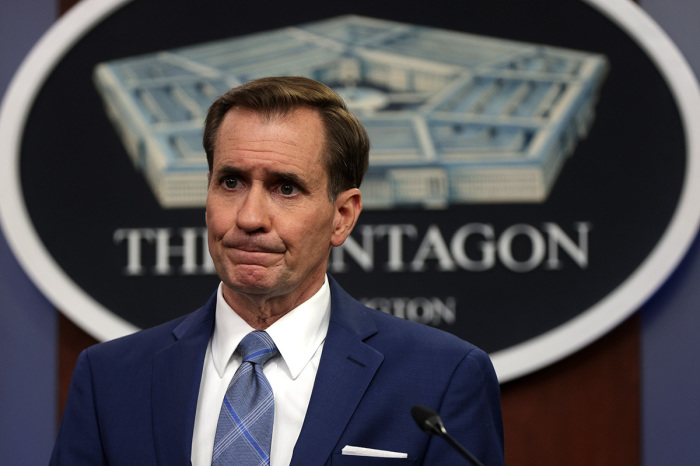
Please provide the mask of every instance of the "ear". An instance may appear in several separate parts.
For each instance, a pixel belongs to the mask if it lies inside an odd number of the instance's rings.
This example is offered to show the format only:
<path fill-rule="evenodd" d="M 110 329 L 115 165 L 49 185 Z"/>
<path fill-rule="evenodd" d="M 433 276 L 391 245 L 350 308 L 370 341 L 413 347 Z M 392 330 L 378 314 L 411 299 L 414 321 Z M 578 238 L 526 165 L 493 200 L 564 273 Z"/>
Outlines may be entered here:
<path fill-rule="evenodd" d="M 353 188 L 342 192 L 338 195 L 335 204 L 335 212 L 334 227 L 331 242 L 332 246 L 336 247 L 342 245 L 351 232 L 355 225 L 362 209 L 362 203 L 360 189 Z"/>
<path fill-rule="evenodd" d="M 205 224 L 208 228 L 208 225 L 209 219 L 207 206 L 209 202 L 209 190 L 211 179 L 211 171 L 207 171 L 207 191 L 204 215 L 205 213 Z"/>

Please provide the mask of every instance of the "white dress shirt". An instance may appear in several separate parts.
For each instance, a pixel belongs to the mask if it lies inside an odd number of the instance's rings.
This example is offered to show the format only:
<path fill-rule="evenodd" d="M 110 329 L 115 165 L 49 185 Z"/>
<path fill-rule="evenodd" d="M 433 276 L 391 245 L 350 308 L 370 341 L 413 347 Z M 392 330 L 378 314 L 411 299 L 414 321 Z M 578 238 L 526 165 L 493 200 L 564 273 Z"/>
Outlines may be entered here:
<path fill-rule="evenodd" d="M 271 450 L 271 466 L 287 466 L 291 461 L 293 450 L 301 430 L 308 406 L 327 331 L 330 314 L 330 290 L 326 276 L 323 286 L 316 294 L 271 325 L 266 331 L 274 341 L 279 351 L 279 356 L 270 359 L 264 366 L 263 371 L 273 390 L 274 398 L 274 419 Z M 206 352 L 201 381 L 194 426 L 191 458 L 193 466 L 210 466 L 219 413 L 229 383 L 241 362 L 241 356 L 233 353 L 245 335 L 254 330 L 224 301 L 221 284 L 217 293 L 215 327 Z"/>

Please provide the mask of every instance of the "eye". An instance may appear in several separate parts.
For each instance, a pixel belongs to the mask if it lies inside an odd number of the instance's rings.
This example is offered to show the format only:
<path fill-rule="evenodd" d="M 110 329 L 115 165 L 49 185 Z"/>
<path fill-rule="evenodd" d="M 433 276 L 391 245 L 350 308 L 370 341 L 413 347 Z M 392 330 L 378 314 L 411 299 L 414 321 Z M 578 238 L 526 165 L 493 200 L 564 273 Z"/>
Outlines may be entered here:
<path fill-rule="evenodd" d="M 296 194 L 298 190 L 298 189 L 294 184 L 290 183 L 284 183 L 279 186 L 279 189 L 280 193 L 286 196 L 290 196 Z"/>
<path fill-rule="evenodd" d="M 239 182 L 237 178 L 233 177 L 226 177 L 223 181 L 224 186 L 229 189 L 234 189 L 238 186 Z"/>

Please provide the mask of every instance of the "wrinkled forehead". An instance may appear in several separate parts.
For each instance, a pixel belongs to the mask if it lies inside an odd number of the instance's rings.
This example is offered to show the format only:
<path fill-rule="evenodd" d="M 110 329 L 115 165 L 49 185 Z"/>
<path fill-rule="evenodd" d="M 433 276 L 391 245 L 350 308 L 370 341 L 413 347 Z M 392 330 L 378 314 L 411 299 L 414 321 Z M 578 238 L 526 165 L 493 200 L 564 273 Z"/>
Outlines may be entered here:
<path fill-rule="evenodd" d="M 319 109 L 303 105 L 276 108 L 252 108 L 240 105 L 236 105 L 228 110 L 224 116 L 217 130 L 213 154 L 216 163 L 216 155 L 222 139 L 233 128 L 237 125 L 237 120 L 245 119 L 257 121 L 262 125 L 289 124 L 303 131 L 308 127 L 312 127 L 310 137 L 321 137 L 321 149 L 318 156 L 322 164 L 327 170 L 328 145 L 327 128 Z"/>

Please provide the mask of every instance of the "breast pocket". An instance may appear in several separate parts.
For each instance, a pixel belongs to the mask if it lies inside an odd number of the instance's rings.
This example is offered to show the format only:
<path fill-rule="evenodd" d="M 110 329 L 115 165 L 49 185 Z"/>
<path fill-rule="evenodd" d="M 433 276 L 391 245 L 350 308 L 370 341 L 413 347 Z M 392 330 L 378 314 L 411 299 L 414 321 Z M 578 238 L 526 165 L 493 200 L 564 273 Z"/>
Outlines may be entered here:
<path fill-rule="evenodd" d="M 331 465 L 334 466 L 404 466 L 416 465 L 416 460 L 409 458 L 382 458 L 361 456 L 357 456 L 337 454 L 333 454 L 331 460 Z"/>

